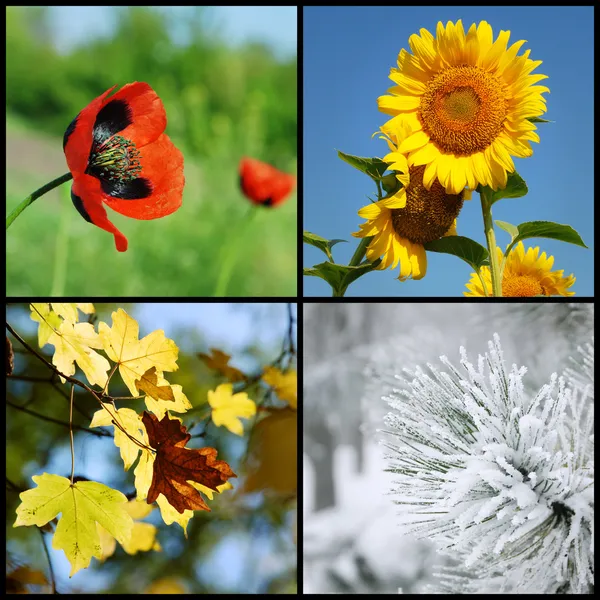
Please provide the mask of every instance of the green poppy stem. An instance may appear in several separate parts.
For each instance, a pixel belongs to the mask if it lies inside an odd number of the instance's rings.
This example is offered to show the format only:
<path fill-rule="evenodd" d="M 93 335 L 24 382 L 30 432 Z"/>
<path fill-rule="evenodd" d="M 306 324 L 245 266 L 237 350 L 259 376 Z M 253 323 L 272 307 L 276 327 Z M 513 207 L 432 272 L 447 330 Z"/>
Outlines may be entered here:
<path fill-rule="evenodd" d="M 238 222 L 238 226 L 233 229 L 231 236 L 232 241 L 224 250 L 224 258 L 218 262 L 221 266 L 217 283 L 213 297 L 224 297 L 233 269 L 237 255 L 237 251 L 242 240 L 244 228 L 246 228 L 258 210 L 258 207 L 253 205 L 245 217 Z"/>
<path fill-rule="evenodd" d="M 69 172 L 46 184 L 34 192 L 20 203 L 11 213 L 6 220 L 6 229 L 8 229 L 15 219 L 31 204 L 38 198 L 60 185 L 72 179 L 72 174 Z"/>
<path fill-rule="evenodd" d="M 502 283 L 500 267 L 497 254 L 495 236 L 491 209 L 492 203 L 491 195 L 492 191 L 488 186 L 480 188 L 480 194 L 485 233 L 489 255 L 489 259 L 492 285 L 492 296 L 497 297 L 502 297 Z"/>

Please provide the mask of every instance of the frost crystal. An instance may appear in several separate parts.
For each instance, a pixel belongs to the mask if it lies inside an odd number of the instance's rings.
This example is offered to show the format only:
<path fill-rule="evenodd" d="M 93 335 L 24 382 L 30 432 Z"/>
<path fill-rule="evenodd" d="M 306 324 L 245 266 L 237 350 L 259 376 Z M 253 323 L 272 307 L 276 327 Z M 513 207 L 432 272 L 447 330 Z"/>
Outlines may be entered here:
<path fill-rule="evenodd" d="M 497 334 L 484 357 L 480 355 L 476 366 L 470 363 L 461 347 L 461 370 L 443 356 L 444 373 L 429 365 L 428 373 L 421 369 L 404 374 L 404 389 L 393 390 L 386 399 L 395 412 L 386 415 L 386 445 L 390 450 L 390 470 L 401 476 L 393 493 L 400 495 L 397 502 L 409 506 L 414 518 L 414 532 L 435 542 L 440 550 L 459 556 L 468 574 L 448 573 L 441 578 L 445 588 L 470 593 L 484 591 L 554 593 L 586 593 L 593 585 L 593 507 L 593 386 L 573 385 L 573 378 L 554 375 L 535 395 L 527 394 L 523 381 L 527 369 L 514 367 L 507 373 Z M 593 348 L 591 349 L 592 371 L 587 373 L 593 378 Z"/>

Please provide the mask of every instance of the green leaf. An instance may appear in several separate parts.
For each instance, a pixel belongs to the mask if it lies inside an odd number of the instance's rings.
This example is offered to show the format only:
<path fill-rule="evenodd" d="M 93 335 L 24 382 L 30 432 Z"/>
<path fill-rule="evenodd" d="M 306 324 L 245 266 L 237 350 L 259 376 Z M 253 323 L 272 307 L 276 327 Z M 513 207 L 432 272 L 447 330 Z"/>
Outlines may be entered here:
<path fill-rule="evenodd" d="M 401 189 L 402 185 L 397 178 L 395 173 L 389 173 L 391 174 L 384 175 L 381 180 L 381 184 L 386 194 L 382 199 L 392 197 Z"/>
<path fill-rule="evenodd" d="M 507 222 L 496 220 L 495 222 L 498 227 L 499 227 L 508 233 L 511 237 L 511 242 L 518 234 L 518 227 L 515 226 Z"/>
<path fill-rule="evenodd" d="M 489 257 L 487 249 L 470 238 L 462 236 L 449 236 L 424 244 L 424 248 L 428 251 L 451 254 L 456 256 L 466 262 L 476 271 L 477 271 L 485 264 Z"/>
<path fill-rule="evenodd" d="M 501 199 L 508 198 L 516 198 L 524 196 L 527 194 L 528 190 L 527 186 L 525 182 L 518 173 L 515 172 L 508 174 L 506 188 L 491 193 L 491 205 Z"/>
<path fill-rule="evenodd" d="M 365 173 L 375 180 L 381 180 L 383 175 L 388 169 L 390 166 L 379 158 L 371 158 L 354 156 L 338 151 L 338 156 L 343 160 L 353 167 L 364 173 Z"/>
<path fill-rule="evenodd" d="M 331 249 L 334 245 L 338 243 L 343 242 L 347 243 L 347 241 L 342 239 L 338 239 L 328 240 L 317 235 L 306 231 L 303 234 L 303 242 L 313 246 L 323 251 L 327 256 L 329 260 L 333 263 L 333 258 L 331 253 Z"/>
<path fill-rule="evenodd" d="M 333 290 L 333 295 L 337 297 L 343 296 L 348 286 L 357 279 L 363 275 L 373 270 L 382 262 L 379 259 L 374 262 L 365 261 L 359 265 L 355 266 L 342 265 L 326 262 L 318 264 L 311 268 L 303 268 L 304 275 L 320 277 L 329 283 Z"/>
<path fill-rule="evenodd" d="M 539 117 L 529 117 L 526 119 L 533 123 L 549 123 L 554 121 L 552 121 L 543 119 Z"/>
<path fill-rule="evenodd" d="M 127 499 L 125 495 L 98 482 L 86 481 L 78 482 L 72 485 L 68 479 L 57 475 L 45 474 L 31 477 L 38 486 L 20 493 L 21 503 L 16 511 L 17 517 L 13 527 L 37 525 L 41 527 L 62 513 L 54 534 L 52 545 L 54 549 L 62 549 L 71 564 L 70 577 L 81 569 L 88 567 L 93 556 L 99 559 L 103 556 L 96 524 L 97 522 L 122 544 L 130 542 L 133 525 L 133 519 L 125 510 Z"/>
<path fill-rule="evenodd" d="M 542 238 L 553 239 L 573 244 L 587 248 L 577 231 L 570 226 L 547 221 L 534 221 L 521 224 L 517 226 L 518 233 L 511 241 L 505 252 L 505 257 L 519 241 L 530 238 Z"/>

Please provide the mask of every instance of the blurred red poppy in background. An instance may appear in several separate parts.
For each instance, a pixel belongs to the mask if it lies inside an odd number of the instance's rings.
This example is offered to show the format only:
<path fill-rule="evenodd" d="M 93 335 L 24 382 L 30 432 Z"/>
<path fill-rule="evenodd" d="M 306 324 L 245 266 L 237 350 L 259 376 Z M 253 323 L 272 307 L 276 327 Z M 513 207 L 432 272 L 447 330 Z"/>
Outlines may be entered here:
<path fill-rule="evenodd" d="M 181 206 L 184 183 L 183 156 L 164 132 L 167 122 L 165 110 L 161 100 L 147 83 L 135 82 L 126 85 L 108 99 L 115 85 L 93 101 L 79 113 L 66 130 L 63 145 L 69 169 L 73 176 L 71 195 L 73 203 L 84 219 L 113 234 L 118 252 L 127 250 L 127 238 L 109 221 L 103 202 L 123 215 L 142 220 L 156 219 L 172 213 Z"/>
<path fill-rule="evenodd" d="M 243 193 L 252 203 L 270 207 L 274 207 L 282 203 L 290 194 L 294 188 L 296 181 L 295 176 L 281 172 L 273 166 L 255 159 L 249 158 L 243 158 L 240 162 L 240 185 Z"/>

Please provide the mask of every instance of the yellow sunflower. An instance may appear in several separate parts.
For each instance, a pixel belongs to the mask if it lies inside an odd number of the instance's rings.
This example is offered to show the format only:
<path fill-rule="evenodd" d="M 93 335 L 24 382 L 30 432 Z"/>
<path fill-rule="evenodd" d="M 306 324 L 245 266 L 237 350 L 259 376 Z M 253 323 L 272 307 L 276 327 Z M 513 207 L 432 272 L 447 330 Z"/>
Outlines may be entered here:
<path fill-rule="evenodd" d="M 424 244 L 437 239 L 456 234 L 456 219 L 465 199 L 469 199 L 471 192 L 463 189 L 459 194 L 447 194 L 439 182 L 435 181 L 427 190 L 423 184 L 424 166 L 409 167 L 405 155 L 399 151 L 398 146 L 411 132 L 410 124 L 399 120 L 394 125 L 394 129 L 389 131 L 386 139 L 391 151 L 383 159 L 395 173 L 403 187 L 393 196 L 368 205 L 358 211 L 359 216 L 365 218 L 367 222 L 359 225 L 360 231 L 351 234 L 356 237 L 373 237 L 366 251 L 367 258 L 372 262 L 381 257 L 382 261 L 377 269 L 395 268 L 400 262 L 400 272 L 399 279 L 403 281 L 410 277 L 420 280 L 426 273 L 427 262 Z"/>
<path fill-rule="evenodd" d="M 554 261 L 554 256 L 547 257 L 545 252 L 540 255 L 539 247 L 525 249 L 523 243 L 519 242 L 511 251 L 504 266 L 502 281 L 502 297 L 567 296 L 572 296 L 576 293 L 568 290 L 576 280 L 572 274 L 568 277 L 563 276 L 564 271 L 551 271 Z M 469 292 L 463 292 L 464 296 L 479 297 L 486 295 L 480 279 L 474 272 L 466 286 Z M 481 267 L 481 274 L 487 290 L 487 295 L 492 296 L 492 288 L 491 275 L 489 267 Z M 497 252 L 500 262 L 504 253 L 497 247 Z"/>
<path fill-rule="evenodd" d="M 445 26 L 438 21 L 435 39 L 425 28 L 408 38 L 413 55 L 402 48 L 398 57 L 398 68 L 391 68 L 390 78 L 396 85 L 388 90 L 390 94 L 378 98 L 379 110 L 394 117 L 382 128 L 386 133 L 394 127 L 394 120 L 409 119 L 413 132 L 399 147 L 399 151 L 407 154 L 409 166 L 424 166 L 423 184 L 427 190 L 438 180 L 450 194 L 457 194 L 467 186 L 474 190 L 478 184 L 488 185 L 494 190 L 505 188 L 508 174 L 515 171 L 512 157 L 524 158 L 532 155 L 531 141 L 539 142 L 536 126 L 527 119 L 540 116 L 547 110 L 542 94 L 550 89 L 535 84 L 548 76 L 530 73 L 542 62 L 529 60 L 529 49 L 522 55 L 516 56 L 524 41 L 518 41 L 507 48 L 510 32 L 502 31 L 494 42 L 491 25 L 484 21 L 472 25 L 466 34 L 460 20 L 454 25 L 450 20 Z"/>

